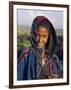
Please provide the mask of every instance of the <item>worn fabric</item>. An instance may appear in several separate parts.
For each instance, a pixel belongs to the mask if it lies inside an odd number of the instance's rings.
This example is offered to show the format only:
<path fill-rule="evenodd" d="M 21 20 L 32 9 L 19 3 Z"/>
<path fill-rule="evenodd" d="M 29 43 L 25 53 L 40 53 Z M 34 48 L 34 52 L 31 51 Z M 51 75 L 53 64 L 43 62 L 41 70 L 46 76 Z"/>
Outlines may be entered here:
<path fill-rule="evenodd" d="M 53 52 L 55 48 L 56 42 L 56 34 L 54 28 L 50 22 L 46 17 L 42 16 L 40 16 L 36 17 L 33 21 L 33 22 L 31 30 L 31 35 L 30 40 L 32 45 L 33 46 L 25 49 L 24 48 L 19 58 L 17 66 L 17 80 L 28 80 L 43 79 L 58 78 L 60 78 L 61 71 L 60 70 L 60 63 L 58 58 L 54 52 Z M 46 45 L 46 50 L 48 53 L 47 52 L 48 56 L 48 57 L 44 66 L 43 67 L 39 61 L 41 59 L 38 57 L 42 56 L 40 54 L 40 49 L 37 48 L 36 43 L 36 30 L 38 26 L 39 25 L 41 24 L 47 26 L 48 26 L 49 30 L 49 35 L 50 39 L 49 40 L 49 44 Z M 49 22 L 49 27 L 48 25 Z"/>

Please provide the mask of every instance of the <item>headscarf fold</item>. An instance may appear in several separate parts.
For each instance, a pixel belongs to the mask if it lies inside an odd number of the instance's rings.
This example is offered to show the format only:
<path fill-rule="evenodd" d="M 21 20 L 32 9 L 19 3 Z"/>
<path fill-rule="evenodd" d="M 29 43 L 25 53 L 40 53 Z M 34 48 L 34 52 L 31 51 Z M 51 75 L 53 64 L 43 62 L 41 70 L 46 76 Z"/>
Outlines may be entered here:
<path fill-rule="evenodd" d="M 50 57 L 51 57 L 55 49 L 55 47 L 57 43 L 57 39 L 56 35 L 55 30 L 51 22 L 44 16 L 37 16 L 33 21 L 31 31 L 31 43 L 33 47 L 37 48 L 36 43 L 36 39 L 37 29 L 40 25 L 41 26 L 48 28 L 48 35 L 49 33 L 48 40 L 46 46 L 47 51 L 48 50 Z"/>

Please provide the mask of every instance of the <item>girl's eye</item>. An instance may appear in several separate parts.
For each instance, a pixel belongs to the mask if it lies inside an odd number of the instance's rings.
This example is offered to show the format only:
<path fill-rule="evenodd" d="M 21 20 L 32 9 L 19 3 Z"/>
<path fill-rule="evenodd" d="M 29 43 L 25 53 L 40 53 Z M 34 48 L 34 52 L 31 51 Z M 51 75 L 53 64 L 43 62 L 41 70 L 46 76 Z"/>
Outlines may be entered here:
<path fill-rule="evenodd" d="M 43 37 L 46 37 L 46 35 L 43 35 Z"/>

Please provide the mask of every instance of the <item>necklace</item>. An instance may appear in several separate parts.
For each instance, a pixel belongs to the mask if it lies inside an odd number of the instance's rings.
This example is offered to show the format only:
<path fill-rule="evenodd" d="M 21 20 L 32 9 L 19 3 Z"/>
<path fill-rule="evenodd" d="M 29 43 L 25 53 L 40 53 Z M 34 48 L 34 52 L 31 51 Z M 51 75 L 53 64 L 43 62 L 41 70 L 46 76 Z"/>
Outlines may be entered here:
<path fill-rule="evenodd" d="M 45 64 L 47 59 L 45 54 L 45 50 L 43 50 L 42 54 L 40 56 L 40 63 L 43 67 Z"/>

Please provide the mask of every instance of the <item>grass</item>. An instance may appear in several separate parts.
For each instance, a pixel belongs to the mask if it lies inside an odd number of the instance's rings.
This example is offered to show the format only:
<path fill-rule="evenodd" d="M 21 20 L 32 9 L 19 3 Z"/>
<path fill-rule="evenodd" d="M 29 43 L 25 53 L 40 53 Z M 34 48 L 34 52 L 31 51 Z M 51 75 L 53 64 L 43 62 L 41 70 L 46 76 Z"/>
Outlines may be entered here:
<path fill-rule="evenodd" d="M 18 28 L 17 31 L 17 35 L 30 35 L 30 31 L 32 31 L 30 29 L 20 28 Z"/>
<path fill-rule="evenodd" d="M 31 30 L 27 28 L 18 28 L 17 31 L 17 38 L 18 36 L 17 43 L 17 47 L 21 47 L 26 48 L 31 46 L 30 40 L 26 39 L 26 38 L 30 36 L 30 34 Z M 63 36 L 63 31 L 61 30 L 56 30 L 57 37 L 58 36 Z"/>
<path fill-rule="evenodd" d="M 28 29 L 23 28 L 19 28 L 17 31 L 17 38 L 19 35 L 19 38 L 17 40 L 17 45 L 18 47 L 27 48 L 31 46 L 30 40 L 28 39 L 27 39 L 30 35 L 30 30 Z"/>

